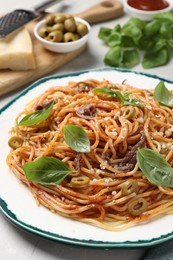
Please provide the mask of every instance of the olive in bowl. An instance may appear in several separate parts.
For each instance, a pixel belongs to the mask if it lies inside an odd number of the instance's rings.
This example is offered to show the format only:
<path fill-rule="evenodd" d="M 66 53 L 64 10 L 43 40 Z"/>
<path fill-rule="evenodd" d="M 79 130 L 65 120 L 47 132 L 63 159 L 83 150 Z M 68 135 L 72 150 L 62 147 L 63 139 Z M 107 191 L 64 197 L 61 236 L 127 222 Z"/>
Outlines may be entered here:
<path fill-rule="evenodd" d="M 42 43 L 43 47 L 44 47 L 49 50 L 54 52 L 65 53 L 69 52 L 74 51 L 85 45 L 88 39 L 90 28 L 90 27 L 89 23 L 82 19 L 78 17 L 73 17 L 72 15 L 60 14 L 49 14 L 45 19 L 37 23 L 34 29 L 34 33 L 36 38 Z"/>

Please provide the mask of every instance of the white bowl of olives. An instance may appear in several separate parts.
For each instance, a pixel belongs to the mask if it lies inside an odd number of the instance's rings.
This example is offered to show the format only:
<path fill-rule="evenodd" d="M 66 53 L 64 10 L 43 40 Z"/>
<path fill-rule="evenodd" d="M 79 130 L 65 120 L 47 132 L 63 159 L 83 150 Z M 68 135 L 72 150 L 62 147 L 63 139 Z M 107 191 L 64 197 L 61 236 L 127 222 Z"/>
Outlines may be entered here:
<path fill-rule="evenodd" d="M 44 19 L 37 23 L 34 29 L 34 33 L 36 38 L 42 43 L 43 47 L 51 51 L 59 53 L 66 53 L 74 51 L 80 48 L 84 45 L 85 45 L 88 39 L 90 28 L 90 27 L 89 23 L 82 19 L 78 17 L 73 17 L 72 15 L 64 14 L 50 14 Z"/>

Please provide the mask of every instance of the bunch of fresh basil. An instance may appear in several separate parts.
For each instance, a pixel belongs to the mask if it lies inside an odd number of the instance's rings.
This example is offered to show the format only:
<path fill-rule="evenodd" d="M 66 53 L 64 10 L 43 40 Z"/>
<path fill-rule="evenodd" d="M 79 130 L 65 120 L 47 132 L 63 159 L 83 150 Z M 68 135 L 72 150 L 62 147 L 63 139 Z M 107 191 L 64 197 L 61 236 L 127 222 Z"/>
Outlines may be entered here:
<path fill-rule="evenodd" d="M 149 69 L 155 67 L 161 66 L 167 64 L 171 57 L 171 53 L 173 50 L 173 13 L 169 12 L 159 13 L 153 16 L 153 19 L 149 22 L 143 21 L 137 18 L 132 18 L 126 23 L 122 26 L 118 24 L 112 29 L 104 27 L 100 28 L 98 36 L 109 48 L 109 49 L 104 58 L 105 64 L 111 66 L 116 67 L 131 68 L 141 62 L 144 69 Z"/>

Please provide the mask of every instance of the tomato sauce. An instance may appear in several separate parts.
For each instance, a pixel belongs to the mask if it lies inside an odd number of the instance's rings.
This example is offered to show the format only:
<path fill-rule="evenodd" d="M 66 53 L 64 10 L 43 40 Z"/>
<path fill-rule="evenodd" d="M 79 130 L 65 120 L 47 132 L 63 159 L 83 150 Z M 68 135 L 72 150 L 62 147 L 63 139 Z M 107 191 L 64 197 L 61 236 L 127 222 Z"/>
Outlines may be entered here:
<path fill-rule="evenodd" d="M 164 9 L 168 7 L 169 5 L 170 4 L 166 1 L 164 0 L 129 0 L 127 1 L 130 6 L 137 9 L 147 11 L 155 11 Z"/>

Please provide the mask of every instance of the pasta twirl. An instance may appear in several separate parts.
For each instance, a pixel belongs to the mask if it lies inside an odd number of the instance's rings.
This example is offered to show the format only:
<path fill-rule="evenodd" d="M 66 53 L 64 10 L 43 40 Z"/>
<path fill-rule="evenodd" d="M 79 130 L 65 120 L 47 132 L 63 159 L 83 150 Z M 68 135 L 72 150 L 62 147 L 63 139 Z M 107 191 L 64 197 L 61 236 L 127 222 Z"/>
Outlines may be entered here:
<path fill-rule="evenodd" d="M 66 217 L 91 224 L 107 230 L 120 231 L 141 222 L 167 214 L 173 213 L 173 188 L 157 186 L 149 182 L 140 169 L 136 159 L 136 153 L 138 149 L 145 147 L 160 153 L 171 166 L 173 165 L 173 151 L 172 147 L 173 135 L 173 109 L 159 104 L 153 97 L 153 91 L 143 90 L 131 87 L 124 82 L 120 84 L 112 83 L 106 80 L 100 81 L 89 79 L 82 82 L 69 82 L 66 87 L 62 86 L 52 87 L 26 105 L 25 109 L 16 117 L 16 127 L 12 128 L 10 134 L 14 140 L 12 148 L 7 158 L 7 163 L 12 171 L 31 191 L 36 201 L 54 212 Z M 22 168 L 26 163 L 35 161 L 43 156 L 57 158 L 66 164 L 71 171 L 59 184 L 50 185 L 32 182 L 27 179 Z M 65 141 L 63 129 L 67 125 L 78 125 L 84 130 L 90 142 L 90 152 L 77 152 L 70 148 Z M 45 108 L 53 101 L 53 108 L 49 117 L 42 121 L 28 126 L 22 126 L 18 125 L 20 118 Z"/>

